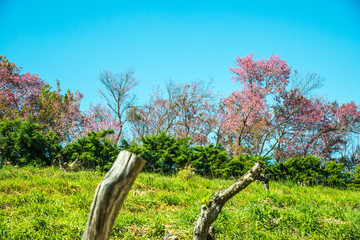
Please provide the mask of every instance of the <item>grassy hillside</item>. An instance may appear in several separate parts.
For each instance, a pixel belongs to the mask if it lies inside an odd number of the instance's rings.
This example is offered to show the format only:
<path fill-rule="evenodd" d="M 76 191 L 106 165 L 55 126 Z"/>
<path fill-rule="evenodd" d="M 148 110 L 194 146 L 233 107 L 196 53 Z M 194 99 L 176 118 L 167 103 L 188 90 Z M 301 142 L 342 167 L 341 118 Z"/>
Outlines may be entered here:
<path fill-rule="evenodd" d="M 254 183 L 227 203 L 214 225 L 217 239 L 360 239 L 360 191 L 340 190 L 321 187 L 303 187 L 287 183 L 281 183 L 271 182 L 270 192 L 265 192 L 261 186 Z M 29 167 L 18 169 L 10 167 L 4 167 L 0 172 L 0 239 L 77 239 L 81 238 L 87 219 L 90 206 L 96 186 L 102 179 L 104 174 L 96 172 L 89 172 L 68 173 L 52 168 L 45 168 L 41 169 Z M 197 218 L 202 204 L 218 190 L 228 186 L 234 181 L 228 180 L 211 180 L 191 175 L 184 171 L 177 175 L 170 177 L 147 173 L 141 173 L 131 190 L 115 223 L 111 239 L 161 239 L 165 229 L 176 235 L 181 239 L 191 239 L 193 223 Z"/>

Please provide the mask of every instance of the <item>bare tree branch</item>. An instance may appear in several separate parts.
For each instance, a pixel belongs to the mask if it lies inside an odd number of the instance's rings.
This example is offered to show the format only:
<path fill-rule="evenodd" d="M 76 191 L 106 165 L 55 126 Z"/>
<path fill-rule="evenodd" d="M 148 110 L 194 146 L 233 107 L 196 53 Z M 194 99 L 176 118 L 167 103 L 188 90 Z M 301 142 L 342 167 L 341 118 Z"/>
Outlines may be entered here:
<path fill-rule="evenodd" d="M 250 183 L 256 180 L 264 182 L 264 187 L 267 191 L 268 187 L 268 180 L 265 175 L 260 173 L 264 170 L 264 165 L 260 162 L 258 162 L 238 180 L 225 190 L 221 190 L 215 193 L 213 197 L 209 200 L 208 204 L 201 207 L 201 212 L 199 218 L 195 224 L 193 236 L 193 240 L 205 240 L 209 238 L 214 240 L 214 236 L 208 236 L 210 235 L 214 235 L 215 232 L 213 228 L 212 224 L 216 219 L 221 211 L 226 202 L 242 190 L 246 188 Z M 211 230 L 211 234 L 209 233 Z"/>
<path fill-rule="evenodd" d="M 124 71 L 125 72 L 115 73 L 115 74 L 108 70 L 104 70 L 100 72 L 99 80 L 103 85 L 106 89 L 99 89 L 99 92 L 102 97 L 107 103 L 108 106 L 117 117 L 120 125 L 120 130 L 118 134 L 117 141 L 120 138 L 123 132 L 123 127 L 127 120 L 126 116 L 127 112 L 134 104 L 136 96 L 134 94 L 130 94 L 131 90 L 138 85 L 138 82 L 134 76 L 134 70 L 130 68 Z"/>
<path fill-rule="evenodd" d="M 305 95 L 314 90 L 319 88 L 323 86 L 323 78 L 321 77 L 316 73 L 307 73 L 305 77 L 303 76 L 295 70 L 294 73 L 293 77 L 291 79 L 292 85 L 292 89 L 297 89 L 302 93 Z"/>

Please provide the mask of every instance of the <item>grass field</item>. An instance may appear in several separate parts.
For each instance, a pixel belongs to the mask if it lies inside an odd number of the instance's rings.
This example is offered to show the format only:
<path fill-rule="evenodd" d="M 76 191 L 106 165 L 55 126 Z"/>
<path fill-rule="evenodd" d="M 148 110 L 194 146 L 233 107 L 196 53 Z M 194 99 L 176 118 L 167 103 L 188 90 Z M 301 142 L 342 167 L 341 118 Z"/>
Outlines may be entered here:
<path fill-rule="evenodd" d="M 318 187 L 303 187 L 288 183 L 270 182 L 270 192 L 265 192 L 260 184 L 253 183 L 226 204 L 214 225 L 216 230 L 216 239 L 360 239 L 360 191 L 355 191 Z M 89 208 L 97 185 L 103 178 L 103 173 L 88 171 L 73 173 L 63 172 L 55 168 L 41 168 L 27 167 L 18 169 L 6 166 L 0 172 L 0 239 L 80 239 L 87 220 Z M 151 173 L 141 173 L 133 186 L 115 223 L 111 239 L 161 239 L 165 229 L 182 239 L 191 239 L 193 224 L 200 212 L 200 208 L 217 190 L 227 188 L 234 180 L 212 180 L 189 174 L 184 170 L 173 176 L 163 176 Z"/>

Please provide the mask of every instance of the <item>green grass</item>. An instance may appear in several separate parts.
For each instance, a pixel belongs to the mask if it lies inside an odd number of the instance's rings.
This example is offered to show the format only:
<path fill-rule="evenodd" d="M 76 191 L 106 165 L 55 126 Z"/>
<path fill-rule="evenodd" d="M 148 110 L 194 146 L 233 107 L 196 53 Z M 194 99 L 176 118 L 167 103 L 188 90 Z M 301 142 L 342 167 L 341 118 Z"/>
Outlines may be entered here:
<path fill-rule="evenodd" d="M 227 203 L 214 224 L 217 239 L 360 239 L 360 191 L 342 190 L 320 187 L 303 187 L 288 183 L 270 182 L 270 192 L 265 192 L 260 184 L 253 183 Z M 55 168 L 41 168 L 27 167 L 18 169 L 6 166 L 0 172 L 0 239 L 80 239 L 86 224 L 89 209 L 97 184 L 103 179 L 104 173 L 87 171 L 72 173 L 63 172 Z M 233 181 L 227 180 L 211 180 L 183 173 L 171 177 L 150 173 L 141 173 L 132 188 L 115 222 L 111 239 L 161 239 L 165 229 L 181 239 L 191 239 L 193 224 L 200 212 L 200 208 L 217 190 L 227 188 Z"/>

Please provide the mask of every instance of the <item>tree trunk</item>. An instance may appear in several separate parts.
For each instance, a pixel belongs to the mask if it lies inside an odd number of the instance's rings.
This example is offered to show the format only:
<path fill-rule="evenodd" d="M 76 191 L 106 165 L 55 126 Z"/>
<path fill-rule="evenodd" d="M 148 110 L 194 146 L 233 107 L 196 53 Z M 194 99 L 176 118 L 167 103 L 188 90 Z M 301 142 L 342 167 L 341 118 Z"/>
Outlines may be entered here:
<path fill-rule="evenodd" d="M 121 151 L 118 156 L 112 167 L 98 186 L 95 193 L 94 199 L 91 205 L 89 216 L 85 231 L 82 238 L 84 240 L 107 240 L 110 236 L 114 222 L 130 188 L 134 182 L 146 162 L 134 154 L 126 151 Z"/>
<path fill-rule="evenodd" d="M 215 232 L 214 228 L 212 224 L 216 219 L 221 211 L 225 203 L 234 196 L 249 185 L 252 182 L 256 180 L 264 182 L 264 188 L 268 190 L 268 180 L 265 175 L 260 173 L 264 170 L 263 163 L 257 162 L 253 167 L 238 180 L 225 190 L 220 190 L 214 194 L 214 196 L 210 199 L 208 204 L 201 207 L 201 212 L 199 218 L 195 224 L 193 236 L 193 240 L 201 240 L 214 239 Z"/>

